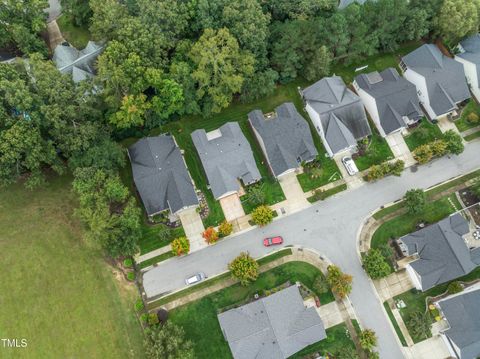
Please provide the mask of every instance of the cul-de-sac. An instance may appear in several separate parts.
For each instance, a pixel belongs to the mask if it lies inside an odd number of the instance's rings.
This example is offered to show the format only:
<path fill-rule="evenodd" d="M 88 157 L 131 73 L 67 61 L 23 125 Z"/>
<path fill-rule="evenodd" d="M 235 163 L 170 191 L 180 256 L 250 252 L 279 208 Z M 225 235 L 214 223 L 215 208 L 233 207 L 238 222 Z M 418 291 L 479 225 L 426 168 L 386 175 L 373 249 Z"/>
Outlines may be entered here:
<path fill-rule="evenodd" d="M 4 0 L 0 2 L 0 266 L 0 358 L 58 359 L 480 359 L 480 0 Z"/>

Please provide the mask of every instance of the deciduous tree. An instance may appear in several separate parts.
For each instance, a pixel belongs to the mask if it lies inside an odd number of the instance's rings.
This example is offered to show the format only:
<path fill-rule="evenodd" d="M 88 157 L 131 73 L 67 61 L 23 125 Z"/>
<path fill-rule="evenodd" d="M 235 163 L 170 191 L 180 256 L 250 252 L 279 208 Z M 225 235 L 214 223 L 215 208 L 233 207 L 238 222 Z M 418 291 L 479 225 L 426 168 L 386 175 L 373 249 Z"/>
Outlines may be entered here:
<path fill-rule="evenodd" d="M 342 272 L 340 268 L 334 265 L 329 265 L 327 269 L 327 281 L 330 286 L 335 293 L 341 298 L 345 297 L 351 292 L 352 286 L 352 276 L 349 275 Z"/>
<path fill-rule="evenodd" d="M 389 265 L 383 256 L 381 252 L 377 249 L 371 248 L 362 258 L 363 266 L 368 275 L 373 279 L 377 279 L 388 276 L 392 271 Z"/>
<path fill-rule="evenodd" d="M 145 337 L 144 341 L 145 353 L 148 359 L 194 359 L 195 356 L 192 342 L 186 339 L 184 329 L 168 321 L 161 326 L 159 325 L 155 325 L 148 328 L 145 332 Z"/>
<path fill-rule="evenodd" d="M 359 336 L 360 346 L 365 350 L 371 353 L 376 346 L 377 344 L 377 337 L 374 331 L 370 329 L 364 329 L 366 330 L 362 330 Z"/>
<path fill-rule="evenodd" d="M 258 276 L 258 270 L 259 266 L 256 260 L 251 257 L 248 252 L 243 252 L 229 263 L 228 267 L 231 272 L 233 277 L 239 280 L 242 285 L 246 285 L 256 280 Z"/>
<path fill-rule="evenodd" d="M 436 27 L 439 33 L 452 45 L 466 35 L 477 32 L 479 25 L 479 17 L 480 5 L 477 0 L 444 0 L 439 13 L 436 19 Z"/>
<path fill-rule="evenodd" d="M 421 189 L 412 189 L 407 191 L 404 197 L 405 203 L 408 209 L 409 213 L 416 215 L 416 214 L 423 213 L 425 209 L 426 203 L 426 196 L 425 192 Z"/>
<path fill-rule="evenodd" d="M 261 205 L 254 209 L 252 213 L 251 212 L 252 219 L 254 223 L 260 226 L 264 226 L 272 222 L 273 218 L 273 212 L 271 208 L 266 205 Z"/>

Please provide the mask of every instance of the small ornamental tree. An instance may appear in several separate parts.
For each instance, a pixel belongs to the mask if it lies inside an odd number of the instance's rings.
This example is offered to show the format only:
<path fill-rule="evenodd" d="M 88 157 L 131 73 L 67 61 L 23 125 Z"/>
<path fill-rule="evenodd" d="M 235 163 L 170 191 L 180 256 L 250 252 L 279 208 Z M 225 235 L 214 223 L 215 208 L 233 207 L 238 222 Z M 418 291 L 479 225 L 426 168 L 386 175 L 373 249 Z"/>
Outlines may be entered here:
<path fill-rule="evenodd" d="M 436 140 L 430 143 L 430 148 L 434 157 L 439 157 L 445 155 L 447 152 L 447 142 L 443 140 Z"/>
<path fill-rule="evenodd" d="M 206 242 L 209 244 L 215 243 L 218 240 L 219 236 L 217 231 L 212 227 L 208 227 L 203 233 L 202 235 Z"/>
<path fill-rule="evenodd" d="M 326 279 L 323 275 L 318 275 L 315 279 L 313 283 L 313 287 L 314 291 L 321 294 L 326 293 L 330 290 L 330 287 Z"/>
<path fill-rule="evenodd" d="M 145 332 L 145 336 L 144 343 L 146 358 L 150 359 L 171 358 L 194 359 L 195 355 L 192 342 L 186 339 L 185 333 L 182 327 L 177 326 L 170 321 L 168 321 L 162 325 L 155 325 L 148 328 Z"/>
<path fill-rule="evenodd" d="M 428 144 L 425 144 L 418 147 L 414 150 L 413 155 L 414 159 L 420 164 L 424 164 L 428 162 L 432 159 L 433 155 L 433 152 L 431 148 Z"/>
<path fill-rule="evenodd" d="M 239 280 L 242 285 L 246 285 L 256 280 L 258 276 L 258 270 L 259 266 L 256 260 L 251 257 L 248 252 L 243 252 L 229 263 L 228 267 L 231 272 L 233 277 Z"/>
<path fill-rule="evenodd" d="M 458 281 L 454 281 L 450 283 L 447 288 L 447 292 L 450 294 L 455 294 L 463 291 L 463 287 L 461 283 Z"/>
<path fill-rule="evenodd" d="M 383 256 L 380 250 L 372 248 L 364 255 L 362 259 L 364 268 L 368 275 L 373 279 L 377 279 L 388 276 L 391 272 L 391 268 Z"/>
<path fill-rule="evenodd" d="M 330 265 L 327 269 L 327 281 L 333 292 L 335 292 L 340 298 L 344 298 L 351 292 L 352 286 L 352 276 L 349 275 L 342 272 L 339 267 L 334 265 Z"/>
<path fill-rule="evenodd" d="M 230 222 L 224 221 L 219 225 L 219 227 L 218 229 L 220 237 L 225 237 L 231 234 L 233 230 L 233 226 Z"/>
<path fill-rule="evenodd" d="M 247 199 L 252 205 L 256 206 L 260 205 L 265 204 L 266 198 L 265 194 L 261 185 L 253 185 L 255 186 L 250 186 L 247 191 Z"/>
<path fill-rule="evenodd" d="M 361 348 L 371 353 L 376 346 L 377 344 L 377 339 L 376 335 L 374 331 L 370 329 L 364 329 L 366 330 L 362 330 L 359 336 L 359 340 Z"/>
<path fill-rule="evenodd" d="M 447 151 L 450 153 L 457 155 L 463 152 L 464 150 L 464 146 L 462 137 L 457 133 L 452 130 L 449 130 L 444 133 L 444 137 L 443 138 L 446 143 Z"/>
<path fill-rule="evenodd" d="M 426 196 L 425 192 L 421 189 L 412 189 L 407 191 L 404 197 L 405 203 L 408 209 L 408 213 L 415 215 L 424 212 L 426 204 Z"/>
<path fill-rule="evenodd" d="M 185 237 L 181 237 L 174 239 L 171 244 L 172 253 L 178 256 L 189 253 L 190 249 L 190 244 L 189 240 Z"/>
<path fill-rule="evenodd" d="M 416 312 L 411 313 L 408 320 L 407 319 L 407 324 L 409 331 L 412 335 L 412 336 L 416 337 L 420 339 L 425 339 L 429 337 L 431 333 L 430 329 L 431 321 L 430 317 L 428 313 L 423 313 L 419 311 L 414 311 Z"/>
<path fill-rule="evenodd" d="M 264 226 L 272 222 L 273 218 L 273 212 L 270 207 L 269 207 L 265 205 L 262 205 L 254 209 L 251 215 L 254 222 L 256 224 L 260 226 Z"/>
<path fill-rule="evenodd" d="M 480 119 L 480 118 L 477 113 L 473 112 L 471 112 L 467 117 L 467 121 L 470 123 L 475 124 L 479 123 Z"/>

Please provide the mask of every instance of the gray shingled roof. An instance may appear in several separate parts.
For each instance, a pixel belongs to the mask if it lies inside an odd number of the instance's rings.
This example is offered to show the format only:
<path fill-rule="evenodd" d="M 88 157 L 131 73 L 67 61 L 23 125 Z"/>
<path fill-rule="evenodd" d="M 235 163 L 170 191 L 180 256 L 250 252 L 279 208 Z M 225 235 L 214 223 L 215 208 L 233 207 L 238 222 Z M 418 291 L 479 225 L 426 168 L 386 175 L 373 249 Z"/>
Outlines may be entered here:
<path fill-rule="evenodd" d="M 297 111 L 293 103 L 288 102 L 281 105 L 276 108 L 276 117 L 266 120 L 260 110 L 255 110 L 249 113 L 249 122 L 261 138 L 265 147 L 265 156 L 267 157 L 275 177 L 291 169 L 295 169 L 299 167 L 299 163 L 297 159 L 308 162 L 314 159 L 318 154 L 313 141 L 308 123 Z"/>
<path fill-rule="evenodd" d="M 448 322 L 450 328 L 443 332 L 451 342 L 455 344 L 460 351 L 460 355 L 462 359 L 474 359 L 480 357 L 480 313 L 479 309 L 480 299 L 480 288 L 468 291 L 447 298 L 438 302 L 442 312 Z"/>
<path fill-rule="evenodd" d="M 221 136 L 208 140 L 206 131 L 202 129 L 196 130 L 192 132 L 191 137 L 199 155 L 209 183 L 215 198 L 217 199 L 229 192 L 237 192 L 240 188 L 239 179 L 245 184 L 253 183 L 260 180 L 261 176 L 256 164 L 250 145 L 241 130 L 237 122 L 228 122 L 220 127 L 217 131 L 220 131 Z"/>
<path fill-rule="evenodd" d="M 476 34 L 461 41 L 460 44 L 464 51 L 464 52 L 456 55 L 456 56 L 464 59 L 476 65 L 477 75 L 479 85 L 480 83 L 480 34 Z"/>
<path fill-rule="evenodd" d="M 406 127 L 406 121 L 402 118 L 405 116 L 414 121 L 420 119 L 423 115 L 420 106 L 415 85 L 405 79 L 399 75 L 396 69 L 392 68 L 388 68 L 379 73 L 375 72 L 368 74 L 362 74 L 355 77 L 355 80 L 359 87 L 365 91 L 375 99 L 379 114 L 380 122 L 385 134 L 388 134 L 399 129 Z"/>
<path fill-rule="evenodd" d="M 303 300 L 296 286 L 292 286 L 276 293 L 238 308 L 232 309 L 218 315 L 218 320 L 235 359 L 267 359 L 286 358 L 298 352 L 307 346 L 326 338 L 326 332 L 322 321 L 314 307 L 304 308 Z"/>
<path fill-rule="evenodd" d="M 400 243 L 404 243 L 407 247 L 408 255 L 417 254 L 420 258 L 410 263 L 411 267 L 419 274 L 423 290 L 427 290 L 437 285 L 453 280 L 471 272 L 476 266 L 472 259 L 472 253 L 467 246 L 462 236 L 469 232 L 469 225 L 466 219 L 459 214 L 454 214 L 437 223 L 405 236 L 399 239 Z"/>
<path fill-rule="evenodd" d="M 173 137 L 165 135 L 161 135 L 156 137 L 150 137 L 142 138 L 129 148 L 128 151 L 131 162 L 134 180 L 139 193 L 148 215 L 152 215 L 167 209 L 174 213 L 185 207 L 198 205 L 198 199 L 193 185 L 179 148 L 176 145 Z"/>
<path fill-rule="evenodd" d="M 339 5 L 339 9 L 342 9 L 355 2 L 362 5 L 363 4 L 367 1 L 365 0 L 340 0 Z"/>
<path fill-rule="evenodd" d="M 320 115 L 321 125 L 324 131 L 326 140 L 330 148 L 334 154 L 346 148 L 356 145 L 357 141 L 371 134 L 371 132 L 363 105 L 360 98 L 348 88 L 346 86 L 342 78 L 338 76 L 325 77 L 302 91 L 302 95 L 306 102 Z"/>
<path fill-rule="evenodd" d="M 60 44 L 55 48 L 52 60 L 53 60 L 60 72 L 72 74 L 74 83 L 93 77 L 95 73 L 94 65 L 97 58 L 103 50 L 103 46 L 92 41 L 89 41 L 86 47 L 80 51 L 70 45 L 64 44 Z"/>
<path fill-rule="evenodd" d="M 442 54 L 438 47 L 432 44 L 425 44 L 402 58 L 402 60 L 407 67 L 425 77 L 430 105 L 437 115 L 443 114 L 457 108 L 456 103 L 463 101 L 471 97 L 465 77 L 462 64 Z"/>

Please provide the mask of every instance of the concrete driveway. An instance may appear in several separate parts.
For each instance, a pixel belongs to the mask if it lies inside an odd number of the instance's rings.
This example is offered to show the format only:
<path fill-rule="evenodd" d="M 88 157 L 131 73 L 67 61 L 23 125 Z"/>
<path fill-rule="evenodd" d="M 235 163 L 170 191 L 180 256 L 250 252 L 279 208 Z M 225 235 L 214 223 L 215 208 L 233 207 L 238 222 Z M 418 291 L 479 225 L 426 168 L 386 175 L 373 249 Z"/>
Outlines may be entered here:
<path fill-rule="evenodd" d="M 292 213 L 305 208 L 309 206 L 309 203 L 306 199 L 305 194 L 302 189 L 298 181 L 296 172 L 289 172 L 279 177 L 278 179 L 283 191 L 287 201 L 289 213 Z"/>
<path fill-rule="evenodd" d="M 415 359 L 441 359 L 452 358 L 445 343 L 440 336 L 436 335 L 426 340 L 420 342 L 409 348 L 410 352 L 410 358 Z"/>
<path fill-rule="evenodd" d="M 196 208 L 189 208 L 182 211 L 178 214 L 179 217 L 185 232 L 186 237 L 190 240 L 190 251 L 193 252 L 198 250 L 207 246 L 207 244 L 202 236 L 202 234 L 205 229 L 201 218 L 199 214 L 196 210 Z"/>
<path fill-rule="evenodd" d="M 399 177 L 391 176 L 372 183 L 365 183 L 361 188 L 345 191 L 332 198 L 328 198 L 290 216 L 281 217 L 268 226 L 251 230 L 220 242 L 213 246 L 193 253 L 183 258 L 166 261 L 145 274 L 155 286 L 149 294 L 150 296 L 184 288 L 184 278 L 191 273 L 203 270 L 209 277 L 225 271 L 229 262 L 242 251 L 249 251 L 253 257 L 259 257 L 276 250 L 262 246 L 261 238 L 273 235 L 282 235 L 286 245 L 298 245 L 314 249 L 327 257 L 344 271 L 354 276 L 352 292 L 349 297 L 362 327 L 372 329 L 377 333 L 381 358 L 397 359 L 405 356 L 371 281 L 363 271 L 357 250 L 357 236 L 362 223 L 376 208 L 401 198 L 408 189 L 415 188 L 427 188 L 456 176 L 472 171 L 480 167 L 480 141 L 475 141 L 466 146 L 464 153 L 458 156 L 444 157 L 422 166 L 413 172 L 408 169 Z"/>
<path fill-rule="evenodd" d="M 342 161 L 343 157 L 347 156 L 351 157 L 351 153 L 343 153 L 341 154 L 335 155 L 333 158 L 336 163 L 338 168 L 342 175 L 349 189 L 354 189 L 362 186 L 364 182 L 362 178 L 360 177 L 362 176 L 361 172 L 360 172 L 355 175 L 351 176 L 347 171 Z"/>
<path fill-rule="evenodd" d="M 395 158 L 401 160 L 405 162 L 405 166 L 408 167 L 415 164 L 416 162 L 413 157 L 407 145 L 401 132 L 395 132 L 386 136 L 385 138 Z"/>
<path fill-rule="evenodd" d="M 245 213 L 242 206 L 241 201 L 238 194 L 235 193 L 228 196 L 224 197 L 219 200 L 221 206 L 226 220 L 228 221 L 232 221 L 238 218 L 245 216 Z"/>

